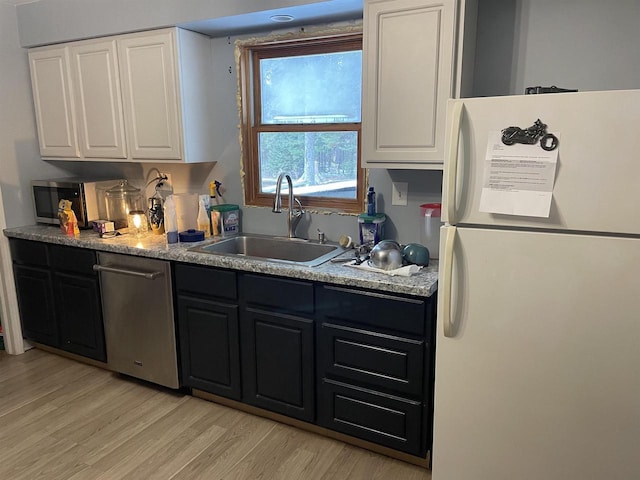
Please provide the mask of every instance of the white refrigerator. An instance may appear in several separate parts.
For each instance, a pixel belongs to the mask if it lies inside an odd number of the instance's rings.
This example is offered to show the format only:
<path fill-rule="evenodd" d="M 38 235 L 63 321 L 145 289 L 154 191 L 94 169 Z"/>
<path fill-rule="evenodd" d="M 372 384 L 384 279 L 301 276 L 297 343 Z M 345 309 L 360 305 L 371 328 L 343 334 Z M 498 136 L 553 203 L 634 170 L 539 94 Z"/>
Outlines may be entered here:
<path fill-rule="evenodd" d="M 448 102 L 447 157 L 445 164 L 439 274 L 432 480 L 628 480 L 640 478 L 640 90 L 629 90 L 465 99 Z M 559 139 L 548 217 L 485 212 L 480 200 L 488 173 L 487 146 L 494 133 L 510 126 L 529 127 L 539 117 Z"/>

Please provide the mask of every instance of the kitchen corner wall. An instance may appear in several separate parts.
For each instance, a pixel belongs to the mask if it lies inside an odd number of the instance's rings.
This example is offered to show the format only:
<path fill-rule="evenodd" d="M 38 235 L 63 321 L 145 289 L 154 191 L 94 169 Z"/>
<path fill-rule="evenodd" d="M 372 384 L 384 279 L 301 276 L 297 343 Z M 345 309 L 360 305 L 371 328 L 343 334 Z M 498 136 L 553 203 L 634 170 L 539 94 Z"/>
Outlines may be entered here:
<path fill-rule="evenodd" d="M 37 177 L 49 177 L 60 176 L 64 173 L 60 168 L 46 164 L 40 159 L 37 140 L 27 56 L 24 49 L 19 45 L 16 12 L 15 6 L 0 1 L 0 186 L 2 227 L 12 227 L 34 223 L 34 218 L 30 187 L 30 180 Z M 22 354 L 24 349 L 11 268 L 8 239 L 0 232 L 0 318 L 5 330 L 5 344 L 8 352 L 12 354 Z"/>
<path fill-rule="evenodd" d="M 56 166 L 45 163 L 40 158 L 38 146 L 30 83 L 28 60 L 25 49 L 21 48 L 18 41 L 18 30 L 15 6 L 0 1 L 0 164 L 1 170 L 0 179 L 5 210 L 7 227 L 17 226 L 34 223 L 30 181 L 36 178 L 50 178 L 65 176 L 65 171 Z"/>

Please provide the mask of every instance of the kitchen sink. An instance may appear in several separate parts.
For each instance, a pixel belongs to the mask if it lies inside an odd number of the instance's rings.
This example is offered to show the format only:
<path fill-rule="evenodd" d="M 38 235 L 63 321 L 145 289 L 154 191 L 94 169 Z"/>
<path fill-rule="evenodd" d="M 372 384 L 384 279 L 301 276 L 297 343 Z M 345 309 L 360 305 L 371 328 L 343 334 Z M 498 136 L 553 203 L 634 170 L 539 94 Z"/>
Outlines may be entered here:
<path fill-rule="evenodd" d="M 339 255 L 345 251 L 340 245 L 329 243 L 321 243 L 297 238 L 279 237 L 249 234 L 243 234 L 234 237 L 192 247 L 188 251 L 208 254 L 221 255 L 230 255 L 246 257 L 313 267 L 321 264 Z"/>

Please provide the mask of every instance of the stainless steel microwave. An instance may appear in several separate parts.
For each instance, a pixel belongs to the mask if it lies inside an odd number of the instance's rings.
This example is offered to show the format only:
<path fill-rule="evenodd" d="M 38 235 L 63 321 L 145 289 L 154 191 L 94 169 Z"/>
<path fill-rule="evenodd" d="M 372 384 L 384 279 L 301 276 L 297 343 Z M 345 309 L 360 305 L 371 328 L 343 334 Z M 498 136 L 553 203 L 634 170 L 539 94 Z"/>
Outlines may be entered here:
<path fill-rule="evenodd" d="M 72 202 L 72 208 L 77 218 L 79 228 L 92 228 L 91 221 L 100 219 L 105 215 L 106 209 L 104 191 L 119 183 L 122 179 L 104 180 L 90 180 L 75 178 L 62 178 L 64 179 L 41 180 L 32 180 L 32 190 L 37 223 L 59 224 L 58 211 L 59 200 L 65 199 Z"/>

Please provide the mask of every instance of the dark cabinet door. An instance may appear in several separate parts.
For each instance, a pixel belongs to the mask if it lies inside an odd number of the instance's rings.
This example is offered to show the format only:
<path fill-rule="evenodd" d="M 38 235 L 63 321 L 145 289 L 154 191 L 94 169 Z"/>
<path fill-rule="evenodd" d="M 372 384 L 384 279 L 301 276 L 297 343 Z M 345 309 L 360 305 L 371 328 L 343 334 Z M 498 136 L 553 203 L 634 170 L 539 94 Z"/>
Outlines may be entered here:
<path fill-rule="evenodd" d="M 180 338 L 183 385 L 237 400 L 241 400 L 240 358 L 239 341 L 238 306 L 210 300 L 198 299 L 180 295 L 178 299 L 178 318 Z"/>
<path fill-rule="evenodd" d="M 311 422 L 315 419 L 313 320 L 285 314 L 269 312 L 249 307 L 243 310 L 242 329 L 243 400 L 260 407 L 292 417 Z"/>
<path fill-rule="evenodd" d="M 60 336 L 60 347 L 67 351 L 100 361 L 106 362 L 106 354 L 102 316 L 99 284 L 97 278 L 56 272 L 53 277 L 54 281 Z"/>
<path fill-rule="evenodd" d="M 368 386 L 418 398 L 422 398 L 424 375 L 424 341 L 397 336 L 393 336 L 340 324 L 323 323 L 319 325 L 317 338 L 318 348 L 318 369 L 319 377 L 332 376 L 362 383 Z"/>
<path fill-rule="evenodd" d="M 422 418 L 423 404 L 419 401 L 411 400 L 401 397 L 390 395 L 325 378 L 322 382 L 318 410 L 318 422 L 321 426 L 415 455 L 423 456 L 427 453 L 423 436 Z"/>
<path fill-rule="evenodd" d="M 55 312 L 51 273 L 48 269 L 44 269 L 15 264 L 14 272 L 18 302 L 22 324 L 23 334 L 26 338 L 51 346 L 58 347 L 60 342 L 59 338 Z"/>

